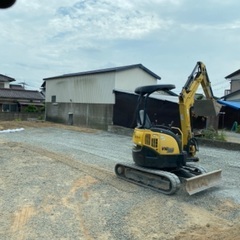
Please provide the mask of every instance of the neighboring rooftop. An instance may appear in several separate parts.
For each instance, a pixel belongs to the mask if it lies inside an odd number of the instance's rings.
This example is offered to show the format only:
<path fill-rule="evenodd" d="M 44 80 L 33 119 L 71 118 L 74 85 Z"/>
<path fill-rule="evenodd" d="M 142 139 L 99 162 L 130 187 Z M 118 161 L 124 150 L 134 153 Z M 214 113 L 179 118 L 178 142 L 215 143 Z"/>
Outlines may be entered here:
<path fill-rule="evenodd" d="M 24 87 L 22 85 L 18 84 L 10 84 L 10 86 L 8 86 L 12 89 L 15 89 L 24 90 Z"/>
<path fill-rule="evenodd" d="M 21 99 L 38 100 L 43 101 L 44 99 L 44 97 L 40 92 L 31 90 L 19 89 L 4 88 L 0 88 L 0 98 L 17 99 Z"/>
<path fill-rule="evenodd" d="M 240 69 L 232 73 L 225 77 L 225 79 L 231 78 L 235 76 L 240 74 Z"/>
<path fill-rule="evenodd" d="M 44 80 L 48 80 L 60 78 L 73 77 L 78 76 L 82 76 L 91 74 L 95 74 L 111 72 L 115 72 L 127 70 L 135 68 L 139 68 L 151 75 L 155 78 L 160 80 L 161 78 L 161 77 L 157 75 L 147 68 L 145 67 L 141 64 L 135 64 L 133 65 L 129 65 L 125 66 L 117 67 L 102 69 L 95 70 L 89 71 L 80 72 L 76 73 L 66 74 L 63 75 L 46 78 L 42 79 Z"/>
<path fill-rule="evenodd" d="M 225 100 L 231 97 L 238 96 L 239 96 L 240 92 L 240 89 L 238 90 L 228 94 L 221 97 L 221 99 Z"/>
<path fill-rule="evenodd" d="M 0 82 L 10 82 L 15 81 L 15 79 L 2 74 L 0 74 Z"/>

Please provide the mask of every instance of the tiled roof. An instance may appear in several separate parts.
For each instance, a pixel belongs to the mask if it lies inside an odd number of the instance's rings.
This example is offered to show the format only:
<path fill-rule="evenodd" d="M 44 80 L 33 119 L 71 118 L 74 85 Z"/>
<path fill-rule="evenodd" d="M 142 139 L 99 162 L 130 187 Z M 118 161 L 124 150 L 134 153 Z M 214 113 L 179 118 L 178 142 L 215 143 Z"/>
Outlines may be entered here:
<path fill-rule="evenodd" d="M 60 78 L 72 77 L 79 76 L 87 75 L 92 74 L 104 73 L 109 72 L 116 72 L 131 69 L 135 68 L 139 68 L 151 75 L 157 79 L 161 80 L 161 77 L 157 75 L 141 64 L 133 64 L 135 65 L 130 65 L 118 67 L 109 68 L 96 70 L 82 72 L 67 74 L 62 75 L 53 77 L 45 78 L 42 80 L 48 80 Z"/>
<path fill-rule="evenodd" d="M 3 98 L 14 99 L 18 99 L 35 100 L 44 100 L 44 96 L 39 92 L 38 91 L 26 90 L 14 89 L 0 88 L 0 99 Z"/>

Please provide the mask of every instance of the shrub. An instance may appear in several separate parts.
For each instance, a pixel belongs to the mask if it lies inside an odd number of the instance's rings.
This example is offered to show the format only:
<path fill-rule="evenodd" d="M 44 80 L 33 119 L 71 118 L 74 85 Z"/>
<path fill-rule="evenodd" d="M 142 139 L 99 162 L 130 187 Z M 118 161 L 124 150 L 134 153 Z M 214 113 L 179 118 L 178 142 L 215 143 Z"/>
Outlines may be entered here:
<path fill-rule="evenodd" d="M 25 108 L 25 112 L 29 112 L 33 113 L 34 112 L 38 112 L 38 108 L 34 105 L 29 105 Z"/>
<path fill-rule="evenodd" d="M 203 130 L 203 137 L 207 139 L 222 141 L 226 141 L 226 137 L 223 131 L 220 132 L 220 135 L 215 129 L 211 128 L 206 128 L 208 129 Z"/>
<path fill-rule="evenodd" d="M 238 125 L 236 129 L 236 133 L 240 133 L 240 125 Z"/>

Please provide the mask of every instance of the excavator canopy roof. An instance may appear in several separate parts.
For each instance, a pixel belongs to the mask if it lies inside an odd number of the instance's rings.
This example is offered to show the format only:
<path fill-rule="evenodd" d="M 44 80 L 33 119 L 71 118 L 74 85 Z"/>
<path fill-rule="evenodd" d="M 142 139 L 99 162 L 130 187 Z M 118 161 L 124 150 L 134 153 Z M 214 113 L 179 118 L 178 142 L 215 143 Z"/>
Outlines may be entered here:
<path fill-rule="evenodd" d="M 138 87 L 135 89 L 135 93 L 144 96 L 142 95 L 149 94 L 150 94 L 157 91 L 166 91 L 171 90 L 175 88 L 175 85 L 171 84 L 160 84 L 158 85 L 150 85 Z"/>

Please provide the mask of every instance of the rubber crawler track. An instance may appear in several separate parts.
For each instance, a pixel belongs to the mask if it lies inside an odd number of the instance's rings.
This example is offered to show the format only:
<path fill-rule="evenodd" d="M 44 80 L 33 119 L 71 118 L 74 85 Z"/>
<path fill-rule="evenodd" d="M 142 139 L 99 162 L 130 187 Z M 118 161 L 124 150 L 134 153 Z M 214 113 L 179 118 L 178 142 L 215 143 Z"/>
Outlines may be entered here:
<path fill-rule="evenodd" d="M 165 194 L 169 195 L 173 194 L 179 190 L 180 186 L 180 181 L 178 177 L 174 174 L 169 172 L 159 170 L 155 170 L 143 168 L 134 164 L 131 164 L 119 163 L 115 165 L 115 172 L 118 177 L 125 180 L 148 188 Z M 168 187 L 167 189 L 165 188 L 156 187 L 156 185 L 160 186 L 163 182 L 167 183 Z M 153 178 L 155 184 L 150 184 L 153 182 Z"/>

